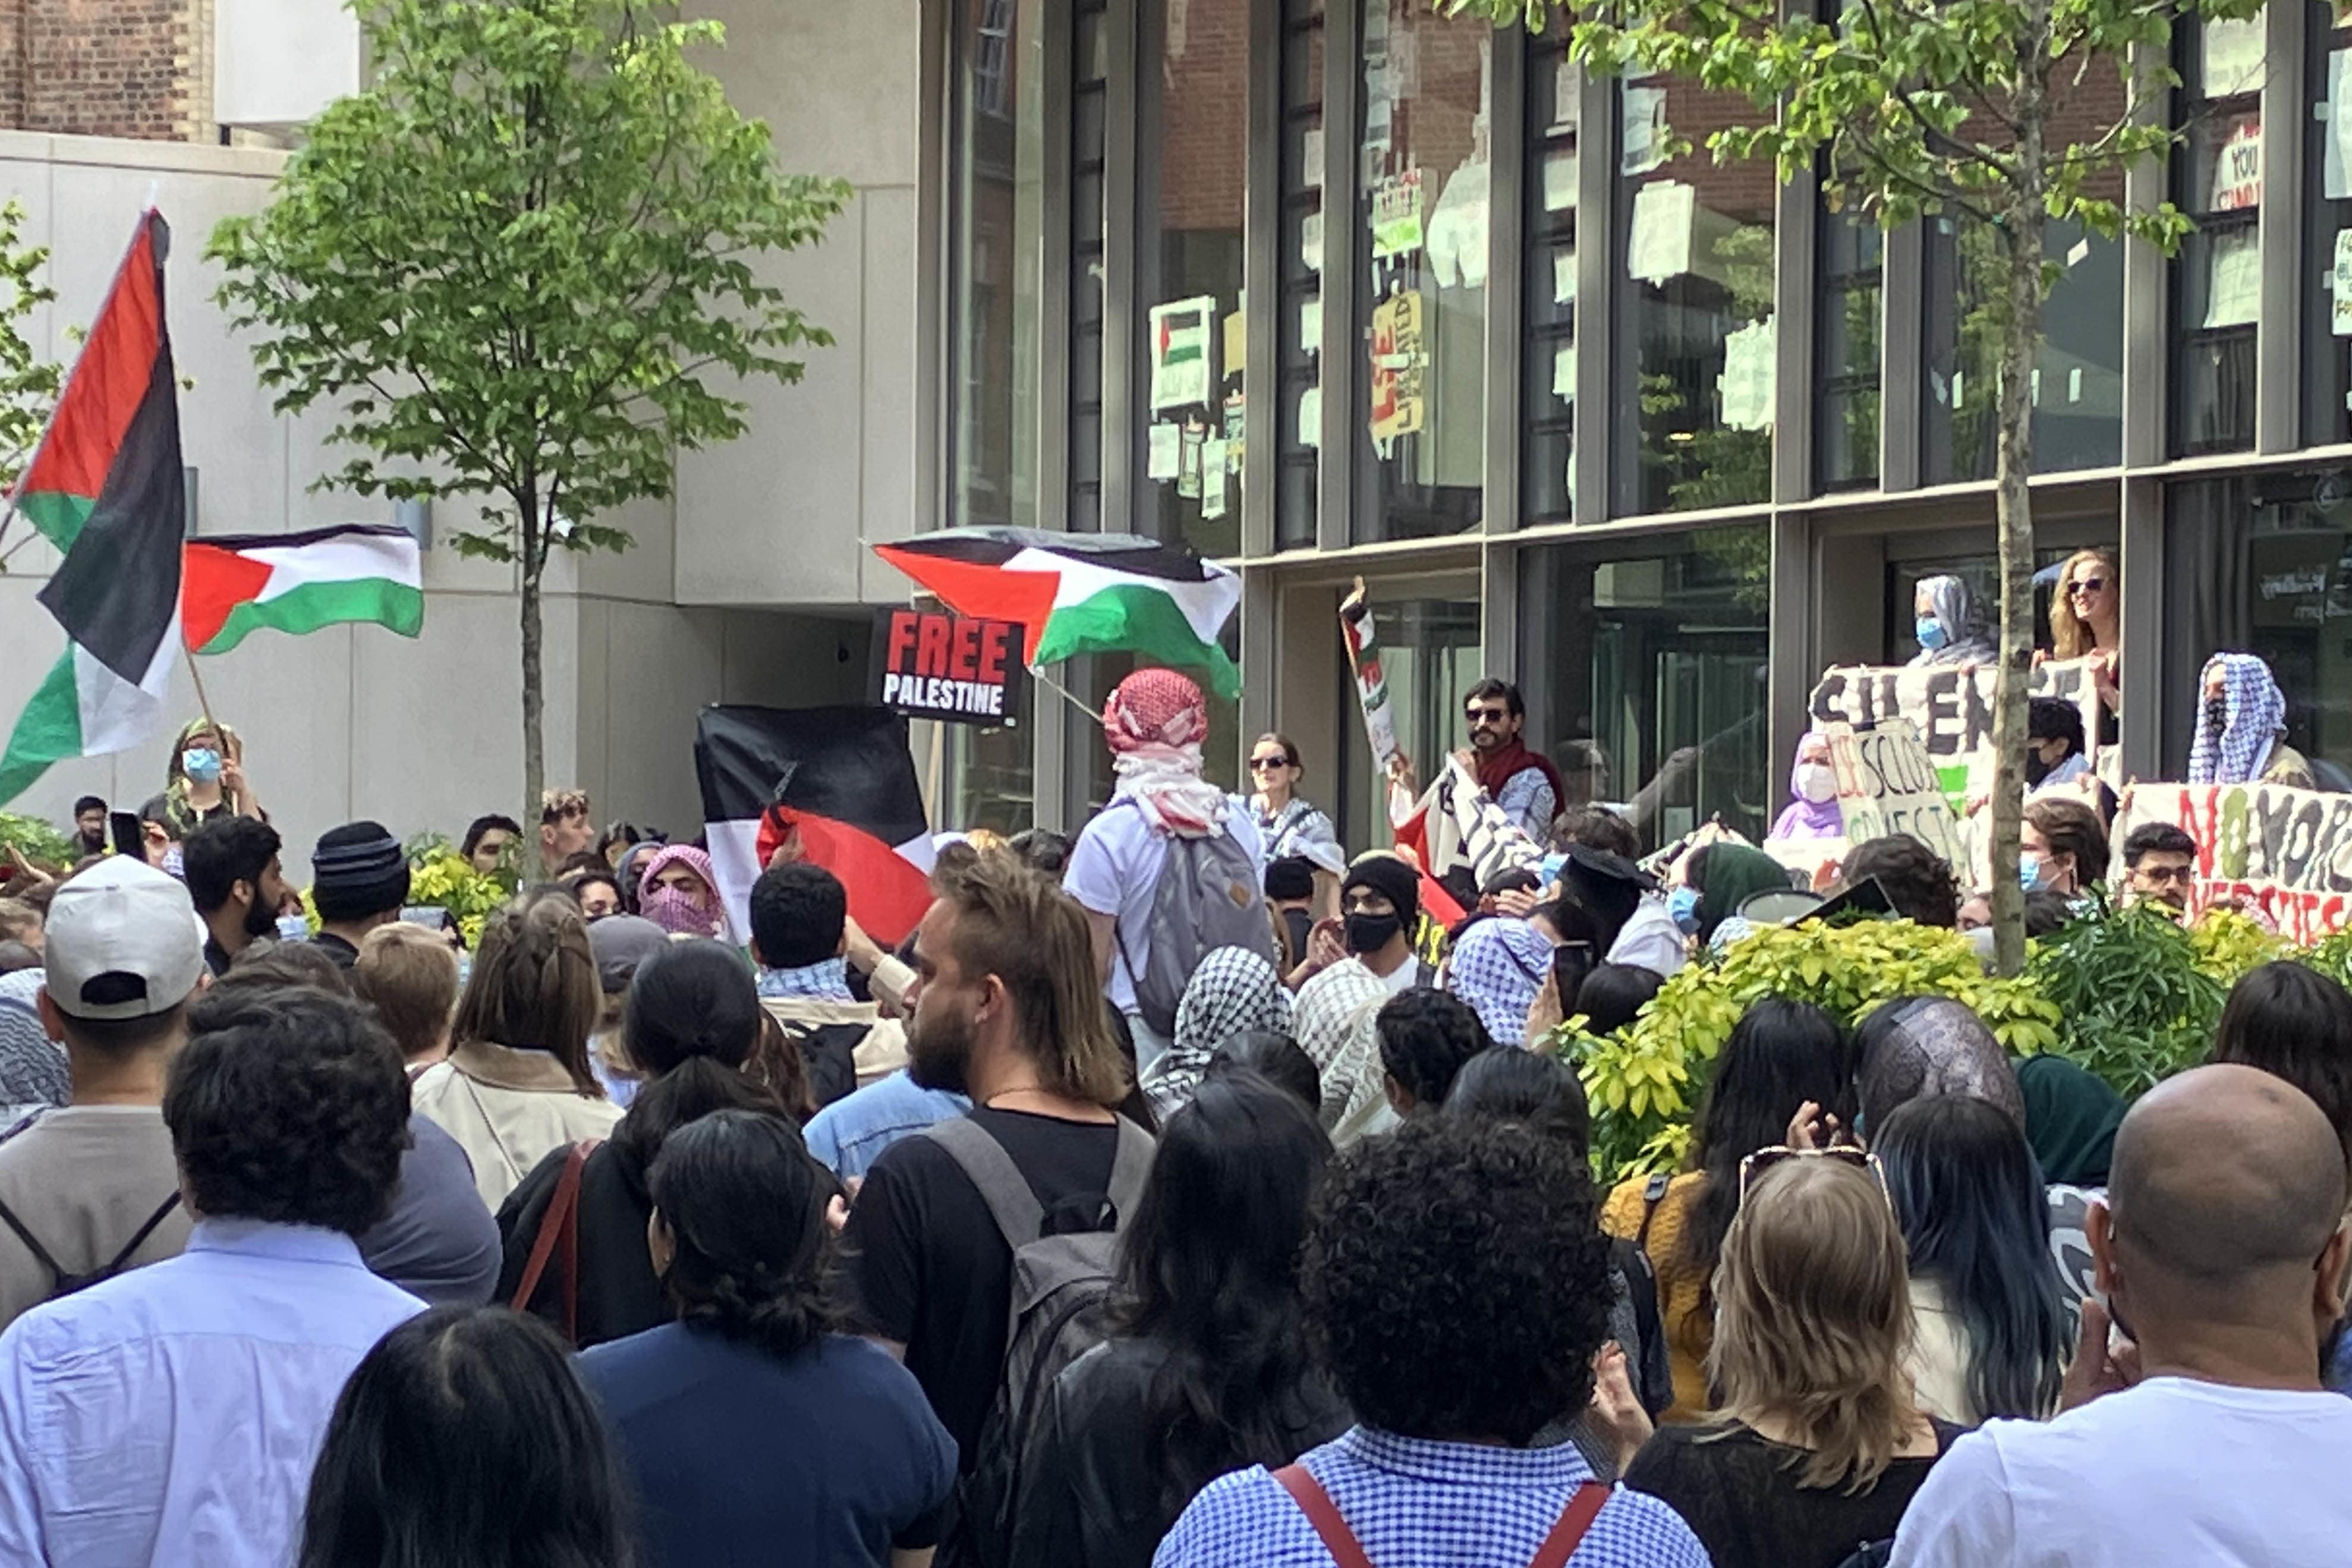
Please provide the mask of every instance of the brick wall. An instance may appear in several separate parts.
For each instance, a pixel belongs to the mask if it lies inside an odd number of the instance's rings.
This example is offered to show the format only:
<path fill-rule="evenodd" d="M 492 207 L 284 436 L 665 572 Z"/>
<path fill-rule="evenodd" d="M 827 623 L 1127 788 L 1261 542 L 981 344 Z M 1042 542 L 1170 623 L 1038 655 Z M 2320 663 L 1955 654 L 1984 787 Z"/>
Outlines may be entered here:
<path fill-rule="evenodd" d="M 212 0 L 0 0 L 0 124 L 11 129 L 167 141 L 211 141 Z"/>

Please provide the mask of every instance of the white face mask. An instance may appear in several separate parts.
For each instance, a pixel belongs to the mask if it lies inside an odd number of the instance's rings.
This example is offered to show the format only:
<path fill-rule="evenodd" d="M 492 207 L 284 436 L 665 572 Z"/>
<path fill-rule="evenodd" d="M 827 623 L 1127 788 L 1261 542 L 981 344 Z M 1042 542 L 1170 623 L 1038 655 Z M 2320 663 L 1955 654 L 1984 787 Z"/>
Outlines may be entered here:
<path fill-rule="evenodd" d="M 1801 763 L 1797 766 L 1795 782 L 1799 795 L 1806 801 L 1812 804 L 1826 804 L 1836 797 L 1836 776 L 1832 766 L 1823 763 Z"/>

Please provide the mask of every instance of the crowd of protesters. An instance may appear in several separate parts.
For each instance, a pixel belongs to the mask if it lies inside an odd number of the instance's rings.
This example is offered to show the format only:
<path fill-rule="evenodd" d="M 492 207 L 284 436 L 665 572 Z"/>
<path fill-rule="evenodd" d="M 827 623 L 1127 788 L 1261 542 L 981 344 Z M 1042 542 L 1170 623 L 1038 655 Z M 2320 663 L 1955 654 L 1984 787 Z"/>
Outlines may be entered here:
<path fill-rule="evenodd" d="M 1596 1184 L 1584 1085 L 1556 1042 L 1636 1020 L 1674 971 L 1788 913 L 1780 863 L 1731 840 L 1652 863 L 1626 817 L 1568 797 L 1506 681 L 1473 688 L 1454 779 L 1531 853 L 1475 887 L 1383 848 L 1348 857 L 1283 735 L 1250 747 L 1253 795 L 1232 796 L 1202 776 L 1207 707 L 1187 677 L 1142 670 L 1106 705 L 1114 797 L 1077 835 L 970 836 L 940 851 L 920 924 L 887 948 L 850 918 L 860 889 L 782 848 L 732 911 L 701 847 L 594 824 L 584 795 L 551 792 L 533 844 L 510 817 L 477 820 L 458 853 L 520 883 L 466 955 L 407 907 L 409 856 L 380 824 L 345 824 L 314 845 L 306 913 L 225 728 L 191 732 L 151 820 L 166 849 L 108 855 L 104 803 L 76 817 L 84 861 L 0 910 L 0 938 L 32 953 L 0 986 L 0 1563 L 626 1568 L 659 1564 L 1308 1565 L 2320 1564 L 2352 1541 L 2352 1357 L 2342 1353 L 2352 1119 L 2352 994 L 2307 966 L 2257 968 L 2230 995 L 2210 1058 L 2128 1103 L 2071 1062 L 2012 1059 L 1962 1003 L 1908 996 L 1849 1022 L 1782 996 L 1754 1001 L 1712 1066 L 1680 1167 Z M 1963 902 L 1950 870 L 1912 840 L 1854 846 L 1843 873 L 1859 912 L 1951 927 Z M 2107 876 L 2104 825 L 2087 809 L 2029 818 L 2036 883 L 2072 898 Z M 2185 903 L 2195 847 L 2168 829 L 2123 846 L 2131 897 Z M 1820 793 L 1801 753 L 1792 816 Z"/>

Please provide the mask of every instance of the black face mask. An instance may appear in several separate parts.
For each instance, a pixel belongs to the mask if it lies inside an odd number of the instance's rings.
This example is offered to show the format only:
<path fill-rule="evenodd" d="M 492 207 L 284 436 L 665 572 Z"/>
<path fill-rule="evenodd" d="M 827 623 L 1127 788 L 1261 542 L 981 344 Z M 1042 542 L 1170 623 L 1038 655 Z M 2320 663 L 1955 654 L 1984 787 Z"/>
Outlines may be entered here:
<path fill-rule="evenodd" d="M 2205 724 L 2210 732 L 2218 737 L 2225 730 L 2228 717 L 2228 703 L 2226 695 L 2207 698 L 2204 704 Z"/>
<path fill-rule="evenodd" d="M 1376 915 L 1366 913 L 1351 913 L 1344 918 L 1344 942 L 1349 952 L 1360 954 L 1378 951 L 1402 930 L 1402 918 L 1396 914 Z"/>

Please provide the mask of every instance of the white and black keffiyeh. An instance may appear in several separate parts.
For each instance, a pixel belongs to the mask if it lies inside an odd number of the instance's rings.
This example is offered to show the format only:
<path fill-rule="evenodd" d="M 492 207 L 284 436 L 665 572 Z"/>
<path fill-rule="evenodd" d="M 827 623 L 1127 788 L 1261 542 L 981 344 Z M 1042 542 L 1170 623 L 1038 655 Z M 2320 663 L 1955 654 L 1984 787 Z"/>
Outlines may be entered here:
<path fill-rule="evenodd" d="M 1522 1046 L 1528 1014 L 1552 967 L 1552 947 L 1549 940 L 1524 921 L 1495 917 L 1479 921 L 1464 931 L 1448 959 L 1444 987 L 1475 1011 L 1496 1046 Z"/>
<path fill-rule="evenodd" d="M 1288 1033 L 1291 1021 L 1291 1000 L 1269 960 L 1243 948 L 1224 947 L 1208 953 L 1192 975 L 1178 1005 L 1171 1046 L 1144 1076 L 1141 1086 L 1162 1124 L 1192 1099 L 1216 1048 L 1236 1034 L 1258 1030 Z"/>

